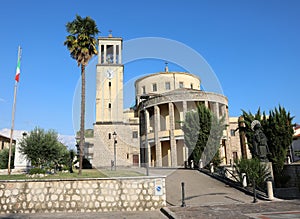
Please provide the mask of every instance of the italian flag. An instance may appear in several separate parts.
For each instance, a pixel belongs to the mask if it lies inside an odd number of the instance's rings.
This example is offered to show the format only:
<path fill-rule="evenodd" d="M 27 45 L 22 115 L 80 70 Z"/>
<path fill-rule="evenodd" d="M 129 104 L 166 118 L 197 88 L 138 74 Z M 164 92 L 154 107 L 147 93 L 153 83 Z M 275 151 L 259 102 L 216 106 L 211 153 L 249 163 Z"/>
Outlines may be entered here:
<path fill-rule="evenodd" d="M 19 57 L 17 65 L 15 78 L 16 82 L 19 82 L 20 74 L 20 59 Z"/>

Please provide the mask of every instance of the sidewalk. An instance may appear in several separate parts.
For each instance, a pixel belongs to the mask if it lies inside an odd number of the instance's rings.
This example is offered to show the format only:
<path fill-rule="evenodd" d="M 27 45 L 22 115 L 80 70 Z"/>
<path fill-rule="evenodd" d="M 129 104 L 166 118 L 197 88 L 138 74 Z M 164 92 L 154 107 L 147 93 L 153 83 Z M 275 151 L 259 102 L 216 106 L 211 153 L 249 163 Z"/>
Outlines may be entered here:
<path fill-rule="evenodd" d="M 83 213 L 69 213 L 65 212 L 61 213 L 46 213 L 24 214 L 17 214 L 1 215 L 0 213 L 0 219 L 142 219 L 140 218 L 149 219 L 165 219 L 167 218 L 163 213 L 158 210 L 156 211 L 129 211 L 115 212 L 111 212 Z"/>
<path fill-rule="evenodd" d="M 300 218 L 300 200 L 295 200 L 291 201 L 258 201 L 257 203 L 237 204 L 224 205 L 204 206 L 170 207 L 163 208 L 163 210 L 168 217 L 169 218 L 176 218 L 180 219 L 189 218 L 195 218 L 199 219 L 214 218 L 228 219 L 239 218 L 239 219 L 248 218 L 275 219 Z"/>

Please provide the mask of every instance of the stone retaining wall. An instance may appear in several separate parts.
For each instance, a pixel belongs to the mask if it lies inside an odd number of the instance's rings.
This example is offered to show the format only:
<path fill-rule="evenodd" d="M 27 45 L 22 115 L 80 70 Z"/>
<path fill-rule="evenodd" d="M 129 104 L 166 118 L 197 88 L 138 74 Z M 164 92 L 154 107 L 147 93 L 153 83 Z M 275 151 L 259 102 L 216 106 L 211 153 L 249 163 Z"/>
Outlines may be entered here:
<path fill-rule="evenodd" d="M 284 175 L 287 175 L 291 177 L 289 181 L 287 183 L 286 187 L 298 187 L 300 190 L 300 164 L 285 164 L 284 167 L 283 171 Z"/>
<path fill-rule="evenodd" d="M 166 206 L 166 200 L 165 177 L 131 177 L 129 178 L 78 179 L 74 180 L 38 180 L 0 181 L 0 213 L 25 213 L 48 212 L 94 212 L 117 211 L 141 211 L 154 210 Z"/>

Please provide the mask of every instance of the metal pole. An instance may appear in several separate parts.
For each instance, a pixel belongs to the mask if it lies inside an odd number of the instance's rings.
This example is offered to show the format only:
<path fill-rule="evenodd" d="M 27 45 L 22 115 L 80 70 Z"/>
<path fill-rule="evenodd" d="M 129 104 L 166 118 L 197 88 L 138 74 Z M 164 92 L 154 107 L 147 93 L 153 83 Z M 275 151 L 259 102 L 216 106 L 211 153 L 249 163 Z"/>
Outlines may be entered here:
<path fill-rule="evenodd" d="M 253 182 L 253 197 L 254 195 L 253 199 L 253 203 L 256 203 L 257 201 L 256 195 L 256 191 L 255 186 L 256 188 L 255 181 L 254 179 Z"/>
<path fill-rule="evenodd" d="M 15 116 L 16 100 L 17 86 L 17 82 L 15 82 L 14 91 L 13 109 L 12 112 L 12 122 L 10 136 L 9 152 L 8 165 L 8 175 L 12 174 L 11 173 L 11 164 L 12 148 L 13 137 L 14 125 Z"/>
<path fill-rule="evenodd" d="M 114 140 L 114 169 L 116 172 L 116 137 Z"/>
<path fill-rule="evenodd" d="M 117 133 L 114 131 L 113 135 L 114 139 L 114 168 L 115 172 L 117 168 L 117 146 L 116 148 L 117 144 Z"/>
<path fill-rule="evenodd" d="M 146 164 L 146 175 L 149 176 L 149 160 L 148 141 L 147 126 L 147 120 L 146 109 L 144 105 L 144 110 L 145 126 L 145 144 L 146 152 L 145 150 L 146 158 L 145 160 Z"/>
<path fill-rule="evenodd" d="M 12 174 L 11 173 L 11 167 L 10 169 L 11 164 L 12 148 L 13 137 L 14 125 L 15 115 L 16 101 L 17 85 L 17 81 L 15 81 L 14 90 L 14 98 L 13 103 L 12 116 L 12 120 L 10 136 L 9 152 L 8 163 L 8 175 Z M 21 48 L 19 45 L 18 50 L 18 65 L 21 58 Z"/>
<path fill-rule="evenodd" d="M 184 186 L 184 182 L 181 183 L 182 191 L 182 202 L 181 207 L 185 207 L 186 206 L 185 201 L 185 193 Z"/>

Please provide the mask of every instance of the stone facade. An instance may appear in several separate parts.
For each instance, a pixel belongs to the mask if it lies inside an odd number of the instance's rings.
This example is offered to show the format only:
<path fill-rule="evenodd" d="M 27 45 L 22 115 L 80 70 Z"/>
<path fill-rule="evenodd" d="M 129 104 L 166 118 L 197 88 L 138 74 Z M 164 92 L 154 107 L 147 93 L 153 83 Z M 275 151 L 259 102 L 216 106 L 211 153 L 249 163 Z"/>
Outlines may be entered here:
<path fill-rule="evenodd" d="M 138 128 L 138 124 L 128 123 L 123 123 L 121 124 L 110 124 L 94 125 L 94 145 L 96 145 L 93 150 L 94 158 L 92 162 L 93 166 L 97 167 L 101 167 L 110 166 L 111 162 L 114 158 L 114 140 L 113 133 L 115 132 L 117 133 L 116 140 L 117 140 L 116 147 L 116 166 L 139 166 L 139 147 Z M 133 137 L 135 131 L 136 135 L 136 138 Z"/>
<path fill-rule="evenodd" d="M 283 174 L 291 177 L 289 181 L 288 181 L 286 186 L 289 187 L 298 187 L 300 193 L 300 164 L 298 164 L 294 163 L 296 164 L 285 164 L 283 170 Z"/>
<path fill-rule="evenodd" d="M 140 121 L 141 131 L 140 135 L 141 155 L 141 164 L 145 163 L 150 166 L 157 167 L 178 167 L 183 166 L 188 159 L 190 153 L 184 142 L 184 134 L 182 130 L 182 125 L 185 119 L 185 113 L 197 109 L 197 104 L 203 104 L 215 114 L 218 118 L 225 117 L 225 122 L 227 125 L 229 121 L 228 108 L 228 100 L 225 96 L 215 93 L 207 92 L 200 90 L 200 79 L 196 76 L 192 74 L 184 72 L 168 72 L 167 67 L 165 72 L 160 72 L 140 78 L 135 83 L 136 102 L 138 103 L 138 110 L 140 117 Z M 227 160 L 230 160 L 232 155 L 228 135 L 228 129 L 223 132 L 223 136 L 220 145 L 220 154 L 223 159 L 223 164 L 227 164 Z M 205 165 L 210 162 L 210 158 L 204 157 L 202 161 Z"/>
<path fill-rule="evenodd" d="M 96 120 L 94 124 L 94 139 L 87 139 L 89 145 L 93 146 L 90 150 L 90 155 L 89 160 L 94 167 L 100 167 L 111 166 L 112 162 L 116 156 L 116 166 L 139 166 L 140 155 L 139 140 L 139 127 L 138 118 L 134 118 L 134 113 L 132 109 L 126 110 L 124 112 L 123 103 L 123 87 L 124 67 L 122 63 L 122 38 L 109 36 L 107 37 L 99 37 L 98 42 L 99 46 L 98 47 L 98 63 L 96 67 Z M 116 133 L 116 146 L 114 144 L 114 140 L 113 133 Z M 116 147 L 116 154 L 115 156 L 115 151 L 114 147 Z"/>
<path fill-rule="evenodd" d="M 241 145 L 240 140 L 240 134 L 238 128 L 238 117 L 230 117 L 229 120 L 229 134 L 231 153 L 233 153 L 229 156 L 231 160 L 229 160 L 230 165 L 236 159 L 241 159 L 242 157 Z M 252 156 L 247 144 L 247 140 L 245 137 L 246 143 L 247 157 L 248 159 L 252 158 Z"/>
<path fill-rule="evenodd" d="M 89 179 L 61 180 L 38 180 L 0 181 L 0 214 L 24 213 L 53 212 L 95 212 L 118 211 L 143 211 L 159 209 L 166 206 L 165 177 L 132 177 L 130 178 Z M 160 191 L 156 192 L 157 185 L 161 187 Z"/>
<path fill-rule="evenodd" d="M 229 115 L 228 108 L 228 100 L 226 96 L 220 94 L 202 91 L 200 78 L 193 74 L 186 72 L 169 72 L 167 65 L 165 71 L 147 75 L 136 80 L 135 85 L 135 99 L 136 103 L 134 109 L 123 110 L 123 89 L 124 67 L 122 61 L 122 38 L 109 36 L 107 37 L 100 37 L 98 40 L 99 47 L 98 63 L 96 67 L 96 120 L 94 124 L 94 139 L 88 139 L 88 145 L 92 145 L 91 151 L 89 159 L 94 167 L 110 166 L 115 156 L 113 133 L 117 133 L 116 165 L 129 166 L 133 165 L 159 167 L 178 167 L 183 166 L 188 159 L 190 153 L 184 143 L 184 134 L 181 127 L 185 117 L 185 113 L 196 108 L 196 104 L 201 103 L 211 110 L 218 118 L 225 117 L 225 122 L 228 127 L 224 132 L 220 145 L 220 153 L 223 164 L 228 164 L 232 161 L 234 156 L 240 157 L 239 143 L 237 140 L 233 145 L 230 141 Z M 210 162 L 210 157 L 204 160 L 207 160 L 206 164 Z"/>

